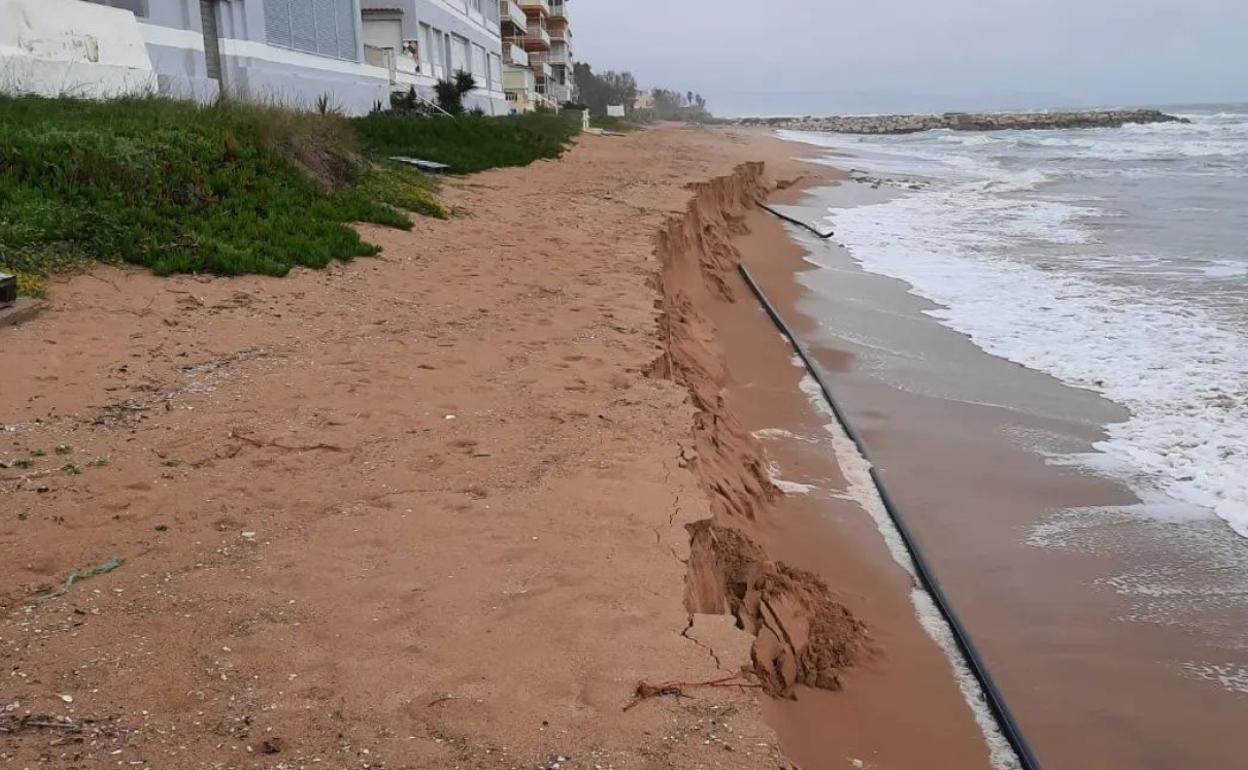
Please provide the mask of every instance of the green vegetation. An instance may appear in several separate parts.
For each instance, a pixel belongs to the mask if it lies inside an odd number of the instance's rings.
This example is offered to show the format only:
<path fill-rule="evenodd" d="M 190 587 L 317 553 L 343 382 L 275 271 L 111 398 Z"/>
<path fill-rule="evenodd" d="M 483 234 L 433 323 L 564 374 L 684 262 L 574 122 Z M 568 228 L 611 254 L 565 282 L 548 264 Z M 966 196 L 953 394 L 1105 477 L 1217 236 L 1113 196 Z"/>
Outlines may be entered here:
<path fill-rule="evenodd" d="M 105 101 L 0 96 L 0 270 L 18 274 L 20 293 L 38 296 L 48 275 L 78 270 L 94 262 L 136 262 L 161 274 L 188 272 L 285 274 L 296 265 L 319 268 L 334 260 L 376 254 L 379 248 L 364 242 L 348 223 L 362 221 L 410 229 L 406 210 L 443 218 L 448 215 L 435 199 L 433 180 L 414 170 L 369 162 L 357 151 L 352 122 L 330 111 L 302 113 L 282 108 L 225 102 L 210 106 L 150 97 Z"/>
<path fill-rule="evenodd" d="M 439 107 L 446 113 L 452 116 L 462 115 L 464 111 L 464 97 L 477 87 L 475 79 L 469 72 L 460 70 L 455 73 L 453 78 L 440 80 L 436 83 L 435 91 Z"/>
<path fill-rule="evenodd" d="M 637 130 L 645 126 L 648 121 L 640 120 L 635 116 L 628 118 L 624 118 L 613 116 L 591 116 L 590 121 L 590 126 L 608 131 L 629 132 Z"/>
<path fill-rule="evenodd" d="M 225 101 L 209 106 L 153 97 L 97 101 L 0 96 L 0 270 L 17 274 L 20 294 L 40 295 L 47 276 L 83 269 L 96 262 L 140 264 L 160 274 L 183 272 L 284 275 L 294 266 L 321 268 L 332 261 L 376 254 L 380 248 L 363 241 L 349 223 L 360 221 L 410 229 L 409 212 L 446 219 L 433 178 L 387 159 L 400 154 L 446 163 L 461 174 L 559 156 L 580 128 L 579 112 L 494 118 L 471 114 L 450 118 L 378 113 L 359 119 L 346 119 L 326 103 L 311 112 Z"/>
<path fill-rule="evenodd" d="M 561 113 L 538 112 L 502 118 L 470 114 L 455 117 L 437 116 L 414 119 L 394 113 L 375 113 L 353 121 L 359 141 L 366 150 L 380 157 L 407 156 L 448 164 L 455 173 L 471 173 L 497 167 L 524 166 L 538 159 L 559 157 L 579 131 L 581 119 L 579 111 L 565 111 Z"/>

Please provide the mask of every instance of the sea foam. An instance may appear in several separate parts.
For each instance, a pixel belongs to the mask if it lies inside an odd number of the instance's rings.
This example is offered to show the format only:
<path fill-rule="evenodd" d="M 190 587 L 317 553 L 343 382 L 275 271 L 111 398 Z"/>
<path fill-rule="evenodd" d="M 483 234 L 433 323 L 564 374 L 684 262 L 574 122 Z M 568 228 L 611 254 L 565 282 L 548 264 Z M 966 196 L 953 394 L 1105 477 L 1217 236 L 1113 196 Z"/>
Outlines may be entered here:
<path fill-rule="evenodd" d="M 840 160 L 895 173 L 928 173 L 936 182 L 920 191 L 877 204 L 833 210 L 830 220 L 840 240 L 865 270 L 904 280 L 916 294 L 939 305 L 929 314 L 989 352 L 1097 392 L 1129 409 L 1130 418 L 1108 427 L 1108 437 L 1096 445 L 1099 454 L 1074 458 L 1092 469 L 1125 482 L 1160 509 L 1176 501 L 1213 511 L 1242 536 L 1248 537 L 1248 339 L 1244 329 L 1196 299 L 1137 281 L 1113 280 L 1141 263 L 1155 266 L 1148 255 L 1117 255 L 1093 248 L 1100 235 L 1090 223 L 1115 212 L 1043 193 L 1057 163 L 1040 170 L 999 163 L 1019 142 L 1061 144 L 1064 148 L 1102 157 L 1096 170 L 1114 169 L 1118 152 L 1143 157 L 1179 154 L 1184 145 L 1189 156 L 1240 154 L 1248 145 L 1248 119 L 1239 124 L 1191 127 L 1186 146 L 1180 129 L 1149 127 L 1083 132 L 1038 132 L 1033 136 L 948 136 L 851 143 L 840 137 L 806 136 L 803 140 L 848 151 L 860 157 Z M 1187 275 L 1207 270 L 1211 262 L 1194 259 Z M 1167 164 L 1131 166 L 1142 174 Z M 1228 272 L 1248 254 L 1218 267 Z M 1085 164 L 1063 167 L 1082 172 Z"/>

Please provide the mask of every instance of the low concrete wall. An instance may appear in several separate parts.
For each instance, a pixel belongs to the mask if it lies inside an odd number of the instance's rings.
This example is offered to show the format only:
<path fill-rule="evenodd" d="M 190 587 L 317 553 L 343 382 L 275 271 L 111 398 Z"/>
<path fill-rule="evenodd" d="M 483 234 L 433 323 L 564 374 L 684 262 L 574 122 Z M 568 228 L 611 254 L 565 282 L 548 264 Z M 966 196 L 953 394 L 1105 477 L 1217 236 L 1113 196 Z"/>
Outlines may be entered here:
<path fill-rule="evenodd" d="M 13 93 L 31 93 L 48 96 L 64 95 L 101 98 L 156 91 L 158 82 L 139 26 L 131 12 L 73 0 L 0 0 L 0 90 Z"/>

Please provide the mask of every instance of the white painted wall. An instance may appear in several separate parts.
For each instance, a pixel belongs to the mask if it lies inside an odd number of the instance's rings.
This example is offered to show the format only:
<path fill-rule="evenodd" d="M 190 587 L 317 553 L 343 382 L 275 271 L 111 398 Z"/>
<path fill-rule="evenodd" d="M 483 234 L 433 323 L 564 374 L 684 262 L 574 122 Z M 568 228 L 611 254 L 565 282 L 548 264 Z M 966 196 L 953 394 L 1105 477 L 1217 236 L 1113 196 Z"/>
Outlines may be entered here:
<path fill-rule="evenodd" d="M 155 91 L 157 82 L 139 25 L 131 12 L 76 0 L 0 0 L 0 90 L 54 96 L 67 95 L 97 98 Z"/>

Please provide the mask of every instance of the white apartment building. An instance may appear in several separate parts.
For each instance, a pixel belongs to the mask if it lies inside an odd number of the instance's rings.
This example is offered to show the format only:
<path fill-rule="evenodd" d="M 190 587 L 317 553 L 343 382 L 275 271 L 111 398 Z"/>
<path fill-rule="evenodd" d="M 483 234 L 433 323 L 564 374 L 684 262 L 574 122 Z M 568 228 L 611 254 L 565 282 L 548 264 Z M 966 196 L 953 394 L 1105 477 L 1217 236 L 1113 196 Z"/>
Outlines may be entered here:
<path fill-rule="evenodd" d="M 574 99 L 572 36 L 567 14 L 567 0 L 499 0 L 503 44 L 504 88 L 513 108 L 523 110 L 541 106 L 555 108 Z"/>
<path fill-rule="evenodd" d="M 504 91 L 497 0 L 123 0 L 0 0 L 0 91 L 100 97 L 139 93 L 156 93 L 208 102 L 225 93 L 244 99 L 282 103 L 309 108 L 321 100 L 349 114 L 363 114 L 377 104 L 388 104 L 390 93 L 414 87 L 429 98 L 437 79 L 462 68 L 475 74 L 478 86 L 466 103 L 494 115 L 509 111 Z"/>
<path fill-rule="evenodd" d="M 499 9 L 497 0 L 361 0 L 365 53 L 371 62 L 393 68 L 426 96 L 431 98 L 433 86 L 437 80 L 451 77 L 458 71 L 471 72 L 478 86 L 464 101 L 468 109 L 479 108 L 488 114 L 505 115 L 509 110 L 505 94 Z"/>

